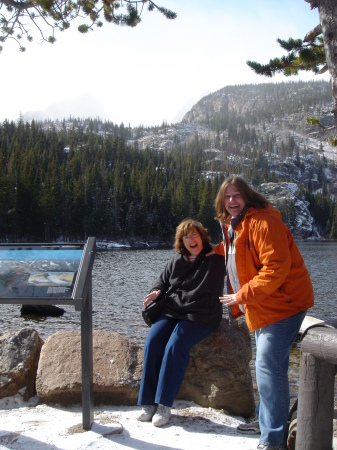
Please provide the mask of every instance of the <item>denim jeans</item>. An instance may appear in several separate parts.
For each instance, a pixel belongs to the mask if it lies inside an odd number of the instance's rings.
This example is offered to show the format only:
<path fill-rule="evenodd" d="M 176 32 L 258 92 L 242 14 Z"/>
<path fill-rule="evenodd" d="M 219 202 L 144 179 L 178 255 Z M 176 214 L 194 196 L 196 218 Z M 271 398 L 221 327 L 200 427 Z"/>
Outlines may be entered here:
<path fill-rule="evenodd" d="M 162 315 L 151 327 L 147 336 L 144 347 L 143 366 L 143 371 L 138 401 L 138 405 L 145 405 L 162 404 L 169 407 L 172 406 L 175 398 L 178 394 L 189 362 L 189 353 L 192 347 L 212 333 L 212 329 L 202 326 L 190 321 L 179 321 Z"/>
<path fill-rule="evenodd" d="M 256 375 L 260 398 L 260 402 L 256 410 L 259 418 L 261 433 L 260 440 L 260 444 L 267 444 L 278 447 L 287 448 L 286 443 L 287 422 L 290 403 L 288 374 L 289 358 L 292 345 L 297 336 L 306 312 L 305 311 L 291 317 L 262 328 L 255 332 L 256 344 Z"/>

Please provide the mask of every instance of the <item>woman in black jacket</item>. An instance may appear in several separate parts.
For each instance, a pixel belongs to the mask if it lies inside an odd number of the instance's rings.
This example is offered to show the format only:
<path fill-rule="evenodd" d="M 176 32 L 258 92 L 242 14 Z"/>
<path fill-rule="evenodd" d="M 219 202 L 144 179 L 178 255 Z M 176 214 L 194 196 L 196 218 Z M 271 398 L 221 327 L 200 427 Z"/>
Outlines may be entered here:
<path fill-rule="evenodd" d="M 150 421 L 156 426 L 162 426 L 168 423 L 171 413 L 173 402 L 179 391 L 189 362 L 189 353 L 192 347 L 212 333 L 220 324 L 222 316 L 222 306 L 219 299 L 223 294 L 225 270 L 225 260 L 221 255 L 204 256 L 211 252 L 210 239 L 205 228 L 198 222 L 191 219 L 186 219 L 177 226 L 174 247 L 177 253 L 167 264 L 165 268 L 144 300 L 144 306 L 153 301 L 162 293 L 173 290 L 166 300 L 164 309 L 150 329 L 146 339 L 144 349 L 143 372 L 138 400 L 138 404 L 143 406 L 143 411 L 137 420 Z M 178 279 L 179 283 L 178 289 L 173 289 Z"/>

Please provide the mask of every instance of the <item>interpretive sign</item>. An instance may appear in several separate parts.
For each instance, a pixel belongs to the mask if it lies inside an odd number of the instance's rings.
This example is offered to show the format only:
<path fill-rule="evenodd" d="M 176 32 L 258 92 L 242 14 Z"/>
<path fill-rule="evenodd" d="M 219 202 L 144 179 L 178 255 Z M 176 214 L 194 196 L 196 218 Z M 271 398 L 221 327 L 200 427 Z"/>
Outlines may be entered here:
<path fill-rule="evenodd" d="M 77 273 L 83 253 L 84 245 L 36 245 L 32 246 L 12 245 L 0 245 L 0 297 L 4 298 L 23 297 L 42 297 L 49 298 L 60 297 L 71 298 Z"/>
<path fill-rule="evenodd" d="M 82 395 L 83 429 L 90 430 L 93 420 L 93 354 L 92 331 L 92 271 L 96 248 L 96 239 L 90 236 L 85 244 L 0 244 L 0 304 L 58 305 L 63 304 L 73 305 L 77 311 L 81 311 L 81 348 L 82 370 Z"/>

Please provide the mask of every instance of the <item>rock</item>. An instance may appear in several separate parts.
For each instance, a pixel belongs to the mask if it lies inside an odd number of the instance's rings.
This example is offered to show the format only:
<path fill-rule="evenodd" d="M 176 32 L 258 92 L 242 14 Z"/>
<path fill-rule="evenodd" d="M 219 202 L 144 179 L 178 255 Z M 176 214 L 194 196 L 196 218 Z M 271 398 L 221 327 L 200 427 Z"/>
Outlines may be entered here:
<path fill-rule="evenodd" d="M 94 396 L 95 404 L 134 405 L 137 401 L 142 369 L 143 352 L 141 347 L 117 333 L 93 330 L 93 353 L 94 357 L 93 370 Z M 81 364 L 81 349 L 80 345 L 81 339 L 80 332 L 74 331 L 65 331 L 56 333 L 48 337 L 42 349 L 37 375 L 36 384 L 37 393 L 43 402 L 69 404 L 81 402 L 81 387 L 82 383 Z"/>
<path fill-rule="evenodd" d="M 214 333 L 193 348 L 190 354 L 190 361 L 178 397 L 180 399 L 191 400 L 202 406 L 225 410 L 229 414 L 242 416 L 248 418 L 254 413 L 255 407 L 252 379 L 249 364 L 252 358 L 251 339 L 245 321 L 240 319 L 229 324 L 228 319 L 223 318 L 219 329 Z"/>
<path fill-rule="evenodd" d="M 21 308 L 21 315 L 32 315 L 43 316 L 58 317 L 63 315 L 65 311 L 64 309 L 53 305 L 22 305 Z"/>
<path fill-rule="evenodd" d="M 309 202 L 305 200 L 305 196 L 301 192 L 296 183 L 284 182 L 273 183 L 264 183 L 259 186 L 259 190 L 270 202 L 273 206 L 281 212 L 283 221 L 284 221 L 292 233 L 295 239 L 306 239 L 310 237 L 318 237 L 318 235 L 314 229 L 314 221 L 309 210 Z"/>
<path fill-rule="evenodd" d="M 31 328 L 24 328 L 19 331 L 2 335 L 0 338 L 0 398 L 10 397 L 15 395 L 20 391 L 25 401 L 35 395 L 35 381 L 40 353 L 43 342 L 36 331 Z"/>
<path fill-rule="evenodd" d="M 235 322 L 229 326 L 227 319 L 223 319 L 219 330 L 193 348 L 190 357 L 190 362 L 178 398 L 193 401 L 201 405 L 225 410 L 231 414 L 247 417 L 251 416 L 255 409 L 252 382 L 249 365 L 252 356 L 249 332 L 244 322 Z M 93 373 L 94 404 L 135 405 L 137 401 L 142 371 L 143 348 L 117 333 L 93 330 L 93 352 L 94 356 Z M 74 331 L 57 332 L 47 339 L 42 349 L 38 370 L 36 384 L 37 393 L 43 402 L 68 404 L 81 402 L 81 379 L 80 332 Z"/>

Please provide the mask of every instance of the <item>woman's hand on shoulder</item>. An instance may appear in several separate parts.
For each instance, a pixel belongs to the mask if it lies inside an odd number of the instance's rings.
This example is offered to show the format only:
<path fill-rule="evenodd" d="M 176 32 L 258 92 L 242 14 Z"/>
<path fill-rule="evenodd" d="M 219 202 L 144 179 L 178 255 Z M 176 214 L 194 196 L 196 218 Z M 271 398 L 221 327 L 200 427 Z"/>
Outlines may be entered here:
<path fill-rule="evenodd" d="M 143 304 L 145 307 L 151 302 L 155 301 L 160 294 L 161 292 L 161 290 L 156 290 L 149 293 L 149 294 L 144 297 L 144 301 Z"/>
<path fill-rule="evenodd" d="M 211 243 L 210 244 L 212 250 L 204 255 L 207 257 L 212 255 L 216 255 L 218 254 L 222 255 L 222 252 L 219 252 L 219 248 L 224 244 L 221 242 L 217 244 Z M 215 247 L 217 251 L 214 250 Z"/>

